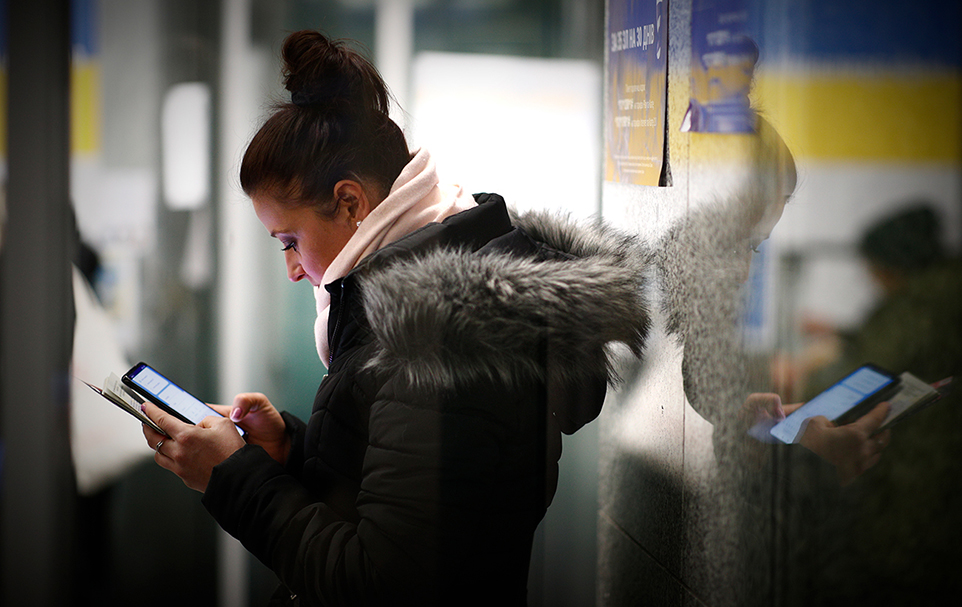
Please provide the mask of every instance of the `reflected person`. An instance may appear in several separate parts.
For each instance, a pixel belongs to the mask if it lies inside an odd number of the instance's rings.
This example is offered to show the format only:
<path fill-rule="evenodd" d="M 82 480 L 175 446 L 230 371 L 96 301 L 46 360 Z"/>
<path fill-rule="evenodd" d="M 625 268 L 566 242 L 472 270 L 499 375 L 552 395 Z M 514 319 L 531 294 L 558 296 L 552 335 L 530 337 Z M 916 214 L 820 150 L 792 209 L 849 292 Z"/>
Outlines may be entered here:
<path fill-rule="evenodd" d="M 754 163 L 742 188 L 723 198 L 707 201 L 689 212 L 656 243 L 654 256 L 660 304 L 666 319 L 666 330 L 682 349 L 682 376 L 685 398 L 697 414 L 712 424 L 711 444 L 715 467 L 685 491 L 686 553 L 694 555 L 685 566 L 694 587 L 710 594 L 712 605 L 764 605 L 772 584 L 768 574 L 773 557 L 769 477 L 761 467 L 770 447 L 749 437 L 744 407 L 751 394 L 768 388 L 759 380 L 741 338 L 740 325 L 743 314 L 743 292 L 754 249 L 763 241 L 781 216 L 783 206 L 794 189 L 794 164 L 787 149 L 768 123 L 759 119 L 757 132 L 732 141 L 747 146 Z"/>
<path fill-rule="evenodd" d="M 704 555 L 687 566 L 698 585 L 710 590 L 715 605 L 769 605 L 779 586 L 771 569 L 784 548 L 774 539 L 791 536 L 775 498 L 782 489 L 775 456 L 785 450 L 800 451 L 794 446 L 775 447 L 748 434 L 760 415 L 781 418 L 794 407 L 783 405 L 779 396 L 771 391 L 766 356 L 749 350 L 743 341 L 744 295 L 754 251 L 770 235 L 796 185 L 795 163 L 784 141 L 766 121 L 759 118 L 757 131 L 748 141 L 754 164 L 743 188 L 729 196 L 703 204 L 690 212 L 657 243 L 655 257 L 661 304 L 667 318 L 667 329 L 682 348 L 682 379 L 686 400 L 699 415 L 711 423 L 715 470 L 686 495 L 687 551 Z M 856 422 L 838 428 L 825 420 L 812 420 L 806 429 L 801 444 L 831 464 L 840 481 L 847 483 L 878 462 L 886 437 L 871 437 L 886 415 L 886 403 Z"/>
<path fill-rule="evenodd" d="M 762 417 L 782 418 L 802 404 L 783 404 L 779 395 L 771 391 L 764 362 L 747 351 L 743 339 L 744 292 L 754 252 L 770 236 L 795 188 L 797 176 L 793 157 L 781 137 L 764 118 L 758 118 L 758 132 L 753 136 L 755 163 L 749 186 L 737 194 L 695 209 L 667 233 L 658 248 L 657 259 L 669 332 L 677 336 L 684 348 L 682 368 L 685 394 L 692 407 L 714 426 L 713 439 L 717 460 L 747 462 L 762 459 L 767 450 L 763 444 L 750 438 L 746 431 Z M 798 442 L 835 467 L 841 484 L 847 484 L 879 461 L 880 454 L 887 444 L 888 434 L 872 435 L 885 419 L 888 405 L 884 403 L 856 422 L 839 428 L 824 418 L 812 418 Z"/>

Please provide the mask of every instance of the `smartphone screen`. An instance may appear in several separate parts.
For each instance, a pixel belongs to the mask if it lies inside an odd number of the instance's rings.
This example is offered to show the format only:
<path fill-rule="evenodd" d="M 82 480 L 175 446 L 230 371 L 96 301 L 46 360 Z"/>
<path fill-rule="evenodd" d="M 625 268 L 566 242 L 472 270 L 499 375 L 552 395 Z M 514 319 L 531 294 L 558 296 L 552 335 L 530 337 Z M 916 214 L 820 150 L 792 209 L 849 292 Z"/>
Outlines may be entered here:
<path fill-rule="evenodd" d="M 124 376 L 124 381 L 153 402 L 166 407 L 180 416 L 183 420 L 196 425 L 204 418 L 211 415 L 222 417 L 219 413 L 195 397 L 172 382 L 153 368 L 144 363 L 139 363 L 129 370 Z M 239 434 L 243 435 L 244 431 L 238 427 Z"/>
<path fill-rule="evenodd" d="M 868 401 L 886 389 L 897 385 L 899 379 L 886 372 L 869 364 L 858 369 L 831 387 L 814 398 L 772 427 L 771 435 L 785 443 L 794 442 L 805 420 L 822 415 L 832 421 L 836 421 L 857 406 Z"/>

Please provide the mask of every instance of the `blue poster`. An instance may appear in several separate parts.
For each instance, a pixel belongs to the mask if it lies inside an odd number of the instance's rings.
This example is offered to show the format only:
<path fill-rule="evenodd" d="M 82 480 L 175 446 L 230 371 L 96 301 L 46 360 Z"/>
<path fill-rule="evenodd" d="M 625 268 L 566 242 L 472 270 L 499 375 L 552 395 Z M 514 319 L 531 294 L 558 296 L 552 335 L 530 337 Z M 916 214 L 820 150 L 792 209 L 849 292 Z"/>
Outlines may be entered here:
<path fill-rule="evenodd" d="M 637 185 L 658 185 L 663 165 L 666 110 L 667 76 L 667 0 L 610 0 L 608 11 L 608 48 L 607 95 L 605 125 L 605 180 Z"/>
<path fill-rule="evenodd" d="M 754 68 L 758 58 L 758 47 L 748 34 L 749 10 L 747 0 L 694 0 L 692 12 L 692 35 L 691 100 L 681 130 L 695 132 L 738 133 L 754 132 L 755 124 L 749 97 Z"/>

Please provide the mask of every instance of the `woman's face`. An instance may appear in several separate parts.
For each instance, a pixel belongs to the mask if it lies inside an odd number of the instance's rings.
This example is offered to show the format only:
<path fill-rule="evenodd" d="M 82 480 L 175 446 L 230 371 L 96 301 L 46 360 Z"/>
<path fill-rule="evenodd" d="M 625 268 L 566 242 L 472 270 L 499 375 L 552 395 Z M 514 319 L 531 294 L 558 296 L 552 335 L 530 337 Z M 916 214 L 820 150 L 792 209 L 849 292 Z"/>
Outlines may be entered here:
<path fill-rule="evenodd" d="M 268 195 L 260 194 L 252 197 L 253 207 L 258 218 L 272 236 L 280 241 L 284 255 L 289 279 L 294 282 L 306 279 L 315 287 L 321 286 L 323 276 L 328 267 L 349 240 L 356 229 L 356 220 L 341 209 L 334 218 L 327 218 L 320 215 L 310 206 L 285 204 Z"/>

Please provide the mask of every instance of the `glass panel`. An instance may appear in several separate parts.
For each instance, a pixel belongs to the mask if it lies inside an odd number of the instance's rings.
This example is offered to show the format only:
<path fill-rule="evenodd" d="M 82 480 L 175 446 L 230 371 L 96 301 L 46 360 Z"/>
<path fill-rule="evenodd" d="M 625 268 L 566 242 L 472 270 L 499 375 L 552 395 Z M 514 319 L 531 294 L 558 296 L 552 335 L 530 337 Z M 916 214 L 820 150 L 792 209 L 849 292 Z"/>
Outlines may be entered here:
<path fill-rule="evenodd" d="M 958 3 L 938 2 L 912 8 L 910 18 L 868 2 L 671 3 L 668 136 L 673 185 L 668 188 L 630 188 L 604 183 L 603 206 L 606 218 L 649 236 L 654 259 L 651 284 L 653 329 L 643 363 L 627 366 L 625 385 L 609 400 L 603 413 L 599 594 L 612 604 L 678 603 L 740 605 L 934 602 L 952 589 L 951 563 L 959 562 L 961 526 L 949 522 L 960 504 L 959 395 L 955 393 L 881 434 L 874 434 L 887 415 L 870 401 L 855 422 L 812 420 L 778 440 L 768 431 L 775 419 L 870 362 L 898 376 L 907 371 L 929 385 L 962 370 L 962 318 L 957 301 L 962 287 L 962 147 Z M 754 135 L 681 131 L 692 97 L 696 35 L 725 39 L 740 17 L 758 50 L 749 100 L 761 121 Z M 715 11 L 715 29 L 698 29 L 697 11 Z"/>

